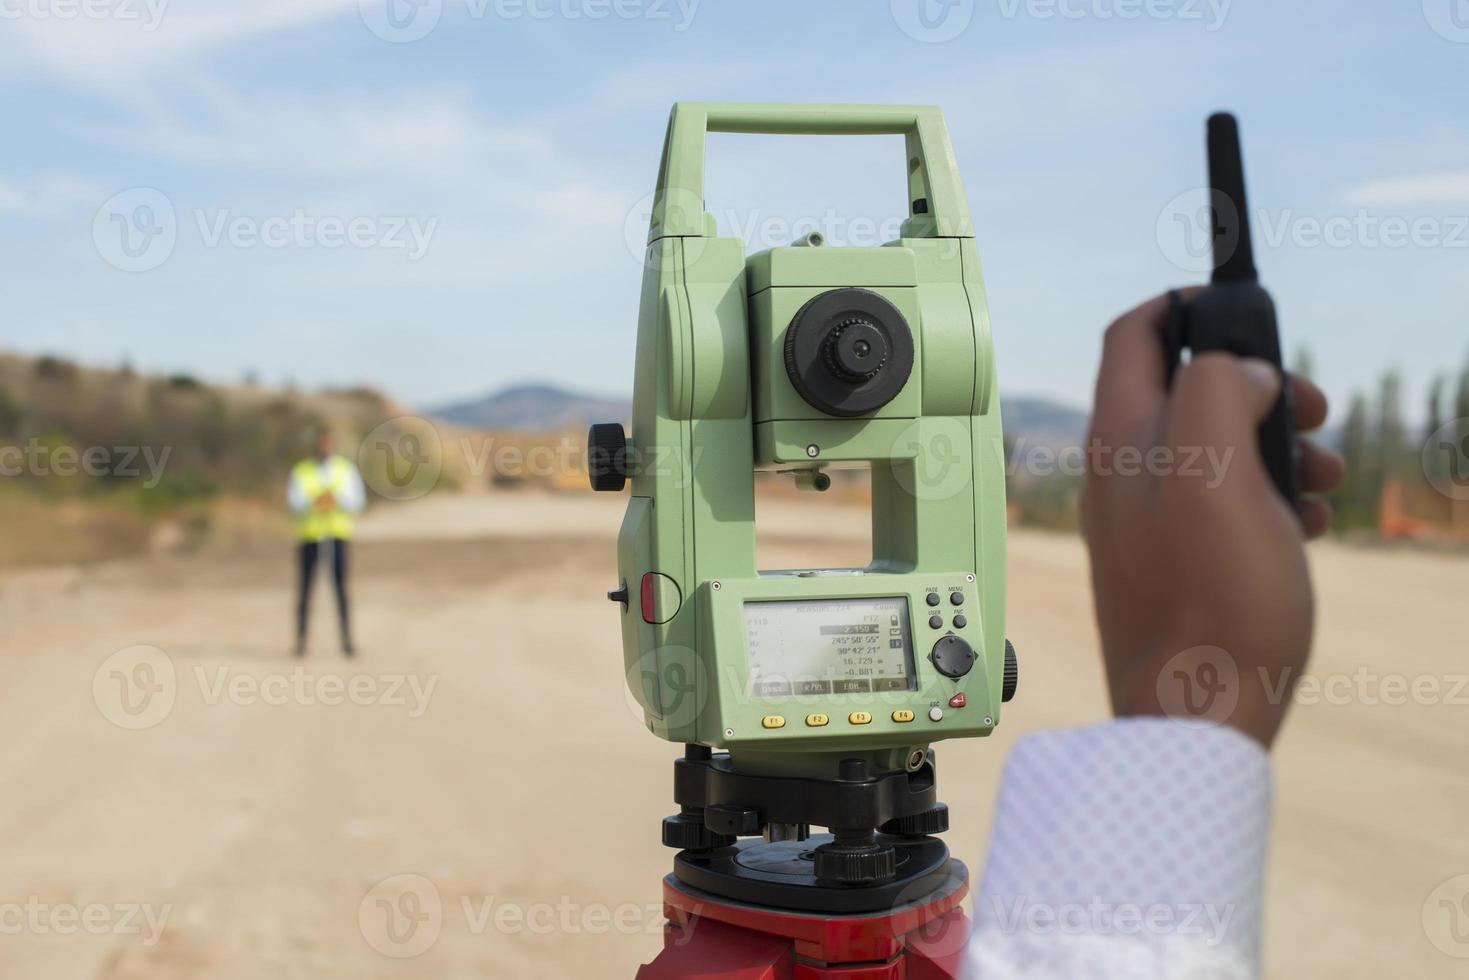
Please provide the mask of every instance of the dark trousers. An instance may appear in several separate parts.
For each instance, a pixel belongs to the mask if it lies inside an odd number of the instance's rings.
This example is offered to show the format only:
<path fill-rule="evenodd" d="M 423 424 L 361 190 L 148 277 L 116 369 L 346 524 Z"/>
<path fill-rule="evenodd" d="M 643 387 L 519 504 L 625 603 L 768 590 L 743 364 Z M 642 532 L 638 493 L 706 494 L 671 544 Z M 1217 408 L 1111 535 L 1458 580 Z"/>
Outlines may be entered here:
<path fill-rule="evenodd" d="M 304 643 L 306 637 L 310 599 L 318 559 L 323 548 L 330 550 L 333 577 L 343 644 L 346 649 L 351 648 L 347 586 L 348 542 L 342 539 L 333 538 L 320 542 L 302 542 L 299 547 L 299 580 L 297 614 L 297 631 L 298 643 Z"/>

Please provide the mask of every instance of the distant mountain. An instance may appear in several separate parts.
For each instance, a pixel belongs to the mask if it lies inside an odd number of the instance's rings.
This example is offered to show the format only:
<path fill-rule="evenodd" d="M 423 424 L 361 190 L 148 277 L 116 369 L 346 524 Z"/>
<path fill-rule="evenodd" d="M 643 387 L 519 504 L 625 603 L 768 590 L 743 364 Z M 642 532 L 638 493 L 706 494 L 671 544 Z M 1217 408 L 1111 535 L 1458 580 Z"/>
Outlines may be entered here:
<path fill-rule="evenodd" d="M 1090 416 L 1084 411 L 1039 397 L 1002 398 L 1001 412 L 1006 436 L 1012 439 L 1023 439 L 1030 443 L 1057 446 L 1078 446 L 1083 444 Z"/>
<path fill-rule="evenodd" d="M 631 400 L 626 398 L 589 395 L 546 384 L 529 384 L 509 387 L 479 399 L 465 401 L 430 409 L 429 414 L 450 423 L 470 427 L 495 430 L 553 431 L 600 422 L 629 422 L 631 414 Z"/>
<path fill-rule="evenodd" d="M 570 428 L 600 421 L 629 421 L 631 413 L 631 399 L 586 394 L 547 384 L 511 386 L 482 398 L 447 405 L 428 411 L 431 415 L 453 424 L 492 430 L 549 431 Z M 1089 416 L 1083 411 L 1038 397 L 1005 398 L 1001 404 L 1006 434 L 1012 438 L 1023 438 L 1032 443 L 1061 446 L 1082 444 Z"/>

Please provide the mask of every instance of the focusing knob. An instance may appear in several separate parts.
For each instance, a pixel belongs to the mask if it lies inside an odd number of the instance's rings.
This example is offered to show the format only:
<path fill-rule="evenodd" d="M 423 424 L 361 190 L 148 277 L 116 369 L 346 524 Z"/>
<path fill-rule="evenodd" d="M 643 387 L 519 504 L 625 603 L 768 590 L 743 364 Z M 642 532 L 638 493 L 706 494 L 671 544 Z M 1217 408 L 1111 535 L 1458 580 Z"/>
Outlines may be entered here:
<path fill-rule="evenodd" d="M 588 434 L 588 467 L 591 486 L 594 491 L 619 491 L 624 488 L 628 474 L 627 469 L 627 439 L 622 425 L 618 423 L 592 424 Z"/>
<path fill-rule="evenodd" d="M 1011 642 L 1007 639 L 1005 645 L 1005 655 L 1004 674 L 1002 694 L 1002 702 L 1010 702 L 1015 695 L 1018 687 L 1018 664 L 1016 652 Z"/>
<path fill-rule="evenodd" d="M 970 644 L 956 635 L 950 634 L 939 639 L 935 644 L 930 655 L 930 660 L 941 674 L 950 678 L 957 679 L 967 674 L 975 663 L 976 656 Z"/>
<path fill-rule="evenodd" d="M 783 349 L 786 374 L 796 392 L 812 407 L 827 415 L 849 418 L 875 413 L 902 393 L 913 371 L 915 355 L 914 332 L 899 309 L 879 292 L 846 286 L 821 293 L 803 304 L 786 328 Z"/>
<path fill-rule="evenodd" d="M 882 368 L 888 356 L 888 345 L 881 331 L 869 321 L 855 317 L 840 324 L 829 336 L 826 343 L 826 355 L 829 366 L 836 375 L 854 382 L 864 382 L 875 376 Z"/>

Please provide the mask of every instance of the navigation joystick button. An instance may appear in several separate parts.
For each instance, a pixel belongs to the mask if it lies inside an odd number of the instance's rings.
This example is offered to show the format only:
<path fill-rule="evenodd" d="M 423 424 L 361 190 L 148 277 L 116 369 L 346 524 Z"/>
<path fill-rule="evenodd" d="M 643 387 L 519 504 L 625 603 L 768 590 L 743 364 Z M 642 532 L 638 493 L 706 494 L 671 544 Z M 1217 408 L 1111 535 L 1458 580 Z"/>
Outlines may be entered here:
<path fill-rule="evenodd" d="M 975 663 L 976 656 L 970 644 L 956 635 L 948 634 L 937 641 L 931 651 L 930 660 L 938 671 L 946 677 L 957 679 L 967 674 Z"/>

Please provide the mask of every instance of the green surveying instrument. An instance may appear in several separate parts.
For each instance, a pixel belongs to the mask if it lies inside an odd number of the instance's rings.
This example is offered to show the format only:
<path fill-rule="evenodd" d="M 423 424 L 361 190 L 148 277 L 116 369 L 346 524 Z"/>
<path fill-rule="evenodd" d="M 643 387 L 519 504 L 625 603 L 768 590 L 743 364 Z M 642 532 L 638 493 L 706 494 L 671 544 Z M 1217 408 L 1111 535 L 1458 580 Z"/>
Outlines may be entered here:
<path fill-rule="evenodd" d="M 594 425 L 588 439 L 593 487 L 632 492 L 618 540 L 619 585 L 608 597 L 619 603 L 628 682 L 652 733 L 687 747 L 674 772 L 678 814 L 663 821 L 663 843 L 680 849 L 673 876 L 701 894 L 757 906 L 836 913 L 869 913 L 939 889 L 956 874 L 946 848 L 931 835 L 948 829 L 947 809 L 937 800 L 932 742 L 992 733 L 1017 684 L 1015 655 L 1005 638 L 1006 508 L 1001 425 L 990 324 L 970 215 L 944 119 L 935 107 L 678 103 L 672 111 L 656 187 L 642 285 L 631 436 L 619 424 Z M 747 257 L 742 239 L 720 236 L 704 205 L 705 148 L 708 133 L 904 136 L 910 209 L 897 240 L 880 247 L 829 247 L 818 233 Z M 873 557 L 866 567 L 763 571 L 756 564 L 755 472 L 789 473 L 804 489 L 825 490 L 832 470 L 858 467 L 871 471 Z"/>

